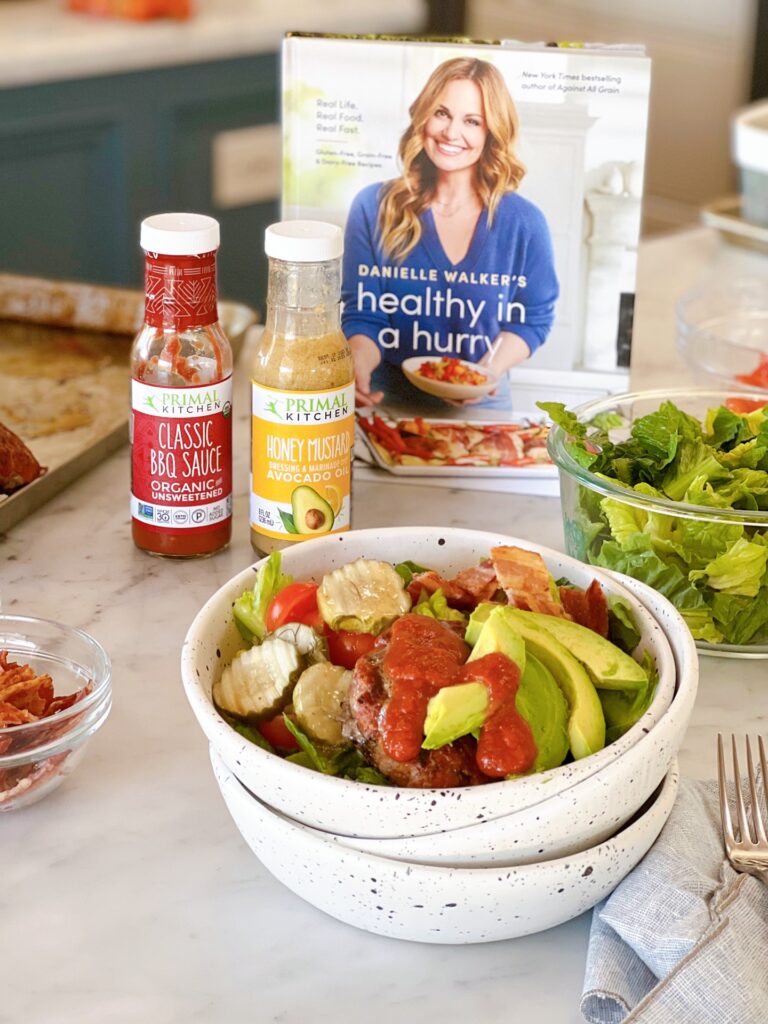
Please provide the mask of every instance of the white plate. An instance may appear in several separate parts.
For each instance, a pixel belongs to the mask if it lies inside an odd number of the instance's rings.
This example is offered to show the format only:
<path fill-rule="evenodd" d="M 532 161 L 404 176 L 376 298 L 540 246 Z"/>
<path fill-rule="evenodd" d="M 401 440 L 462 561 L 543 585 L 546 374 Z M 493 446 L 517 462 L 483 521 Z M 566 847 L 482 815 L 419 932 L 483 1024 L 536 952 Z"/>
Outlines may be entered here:
<path fill-rule="evenodd" d="M 462 360 L 457 361 L 463 365 L 483 375 L 486 379 L 486 383 L 479 385 L 460 384 L 430 379 L 422 376 L 418 371 L 424 363 L 433 363 L 441 361 L 444 357 L 432 357 L 416 356 L 405 360 L 401 365 L 402 371 L 411 384 L 428 394 L 441 398 L 455 400 L 478 398 L 487 395 L 499 385 L 500 378 L 481 365 Z"/>

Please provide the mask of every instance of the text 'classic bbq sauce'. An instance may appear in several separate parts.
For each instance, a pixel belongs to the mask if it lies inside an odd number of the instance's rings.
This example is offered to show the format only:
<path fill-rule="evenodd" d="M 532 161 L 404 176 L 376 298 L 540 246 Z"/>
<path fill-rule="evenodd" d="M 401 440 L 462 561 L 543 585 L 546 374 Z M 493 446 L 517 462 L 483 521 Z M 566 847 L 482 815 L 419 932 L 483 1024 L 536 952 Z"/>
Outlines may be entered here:
<path fill-rule="evenodd" d="M 232 493 L 232 355 L 230 345 L 218 321 L 215 258 L 219 243 L 219 224 L 210 217 L 191 214 L 164 214 L 142 221 L 141 244 L 145 252 L 145 321 L 132 346 L 132 411 L 131 418 L 132 470 L 131 507 L 133 540 L 140 549 L 156 555 L 180 558 L 208 556 L 228 545 L 231 535 Z"/>

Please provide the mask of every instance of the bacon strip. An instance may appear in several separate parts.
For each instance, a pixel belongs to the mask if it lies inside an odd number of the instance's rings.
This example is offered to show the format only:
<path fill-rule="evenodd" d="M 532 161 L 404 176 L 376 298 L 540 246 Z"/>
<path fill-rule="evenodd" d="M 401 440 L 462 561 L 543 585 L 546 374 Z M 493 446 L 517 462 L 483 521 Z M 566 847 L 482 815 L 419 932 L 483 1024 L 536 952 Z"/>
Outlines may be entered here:
<path fill-rule="evenodd" d="M 500 588 L 495 570 L 491 564 L 469 568 L 461 571 L 453 578 L 452 582 L 470 595 L 478 603 L 490 601 Z"/>
<path fill-rule="evenodd" d="M 603 637 L 608 638 L 609 622 L 609 608 L 607 600 L 598 581 L 595 578 L 585 592 L 572 587 L 560 587 L 560 595 L 565 609 L 572 619 L 579 624 L 591 629 Z"/>
<path fill-rule="evenodd" d="M 449 606 L 461 609 L 473 609 L 477 603 L 471 594 L 453 581 L 445 579 L 436 572 L 430 571 L 415 574 L 407 589 L 414 603 L 418 602 L 422 591 L 425 590 L 430 596 L 441 588 Z"/>
<path fill-rule="evenodd" d="M 551 576 L 540 554 L 513 546 L 498 546 L 491 550 L 492 563 L 499 583 L 506 594 L 510 604 L 521 609 L 567 618 L 571 618 L 554 596 L 551 587 Z"/>

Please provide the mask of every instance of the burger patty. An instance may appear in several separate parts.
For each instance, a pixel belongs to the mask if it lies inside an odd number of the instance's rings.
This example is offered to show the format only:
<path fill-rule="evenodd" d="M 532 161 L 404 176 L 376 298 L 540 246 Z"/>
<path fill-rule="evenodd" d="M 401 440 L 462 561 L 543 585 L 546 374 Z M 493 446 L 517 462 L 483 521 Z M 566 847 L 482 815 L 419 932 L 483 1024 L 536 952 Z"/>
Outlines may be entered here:
<path fill-rule="evenodd" d="M 347 697 L 348 719 L 344 726 L 345 735 L 355 743 L 369 762 L 389 780 L 398 786 L 418 788 L 448 788 L 480 784 L 494 781 L 481 773 L 476 764 L 476 742 L 469 736 L 463 737 L 451 744 L 436 750 L 421 750 L 417 758 L 404 762 L 398 761 L 389 756 L 383 747 L 380 729 L 381 716 L 386 707 L 392 687 L 382 666 L 388 645 L 384 635 L 375 650 L 357 661 Z"/>

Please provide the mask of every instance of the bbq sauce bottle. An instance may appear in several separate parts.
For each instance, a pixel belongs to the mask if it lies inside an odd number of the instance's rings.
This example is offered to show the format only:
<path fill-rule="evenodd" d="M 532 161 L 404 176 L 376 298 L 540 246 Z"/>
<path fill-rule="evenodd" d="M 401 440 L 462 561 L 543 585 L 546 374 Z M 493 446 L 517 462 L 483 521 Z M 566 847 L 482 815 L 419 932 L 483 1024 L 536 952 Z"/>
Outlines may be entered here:
<path fill-rule="evenodd" d="M 232 351 L 217 318 L 216 251 L 219 246 L 219 223 L 211 217 L 175 212 L 148 217 L 141 224 L 141 245 L 145 253 L 145 321 L 132 346 L 131 477 L 132 537 L 137 547 L 151 554 L 173 558 L 205 557 L 227 546 L 231 536 L 232 494 Z"/>

